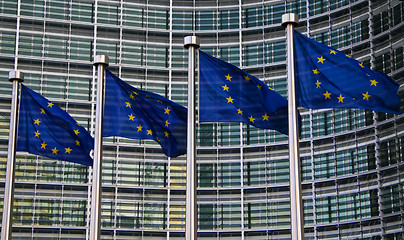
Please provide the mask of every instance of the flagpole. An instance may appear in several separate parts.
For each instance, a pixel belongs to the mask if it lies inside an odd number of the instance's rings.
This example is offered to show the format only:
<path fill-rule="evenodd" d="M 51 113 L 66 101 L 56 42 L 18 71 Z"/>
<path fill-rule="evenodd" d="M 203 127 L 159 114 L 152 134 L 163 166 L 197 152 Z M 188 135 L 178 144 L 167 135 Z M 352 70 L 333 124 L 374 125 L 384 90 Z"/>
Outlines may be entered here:
<path fill-rule="evenodd" d="M 291 239 L 296 240 L 304 240 L 304 225 L 302 197 L 300 168 L 299 145 L 299 133 L 298 116 L 296 103 L 295 82 L 295 77 L 294 70 L 295 72 L 294 59 L 294 26 L 298 24 L 298 14 L 289 13 L 282 15 L 282 26 L 286 27 L 287 43 L 287 71 L 288 93 L 288 104 L 289 134 L 289 148 L 290 170 L 290 192 L 291 214 Z"/>
<path fill-rule="evenodd" d="M 188 102 L 187 135 L 187 146 L 186 193 L 186 231 L 185 229 L 186 240 L 197 240 L 197 181 L 196 156 L 196 130 L 195 107 L 195 64 L 196 62 L 195 51 L 199 46 L 199 37 L 195 36 L 188 36 L 184 38 L 184 47 L 189 49 L 188 68 Z"/>
<path fill-rule="evenodd" d="M 93 65 L 97 66 L 97 89 L 96 112 L 95 134 L 94 141 L 94 157 L 93 170 L 92 193 L 91 209 L 90 228 L 90 240 L 100 240 L 101 216 L 101 204 L 102 182 L 102 127 L 104 111 L 105 89 L 105 69 L 109 64 L 109 60 L 108 56 L 104 55 L 95 56 Z"/>
<path fill-rule="evenodd" d="M 12 231 L 12 224 L 13 202 L 14 189 L 15 171 L 15 160 L 16 146 L 18 134 L 18 120 L 19 92 L 20 84 L 24 79 L 24 74 L 20 71 L 14 70 L 9 72 L 9 81 L 13 83 L 12 95 L 11 108 L 10 123 L 9 136 L 8 146 L 7 165 L 6 172 L 5 191 L 4 195 L 3 216 L 2 221 L 1 240 L 7 240 L 11 239 Z"/>

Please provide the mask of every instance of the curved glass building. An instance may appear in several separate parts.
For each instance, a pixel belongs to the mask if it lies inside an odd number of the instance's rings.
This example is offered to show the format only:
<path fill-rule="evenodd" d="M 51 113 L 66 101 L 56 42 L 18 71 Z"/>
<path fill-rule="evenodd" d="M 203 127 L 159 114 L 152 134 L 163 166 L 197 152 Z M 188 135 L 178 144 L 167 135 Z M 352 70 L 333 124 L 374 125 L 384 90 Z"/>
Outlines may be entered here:
<path fill-rule="evenodd" d="M 202 50 L 239 67 L 259 78 L 282 95 L 286 96 L 286 70 L 285 29 L 280 25 L 283 13 L 298 13 L 300 23 L 296 29 L 315 40 L 343 51 L 374 69 L 388 74 L 400 84 L 404 84 L 404 2 L 396 0 L 184 0 L 0 0 L 0 128 L 0 200 L 3 200 L 12 84 L 8 82 L 8 72 L 16 68 L 25 74 L 24 84 L 62 107 L 93 134 L 95 125 L 96 69 L 91 63 L 95 55 L 104 54 L 110 57 L 109 70 L 133 86 L 160 94 L 186 107 L 188 52 L 183 46 L 184 36 L 199 35 Z M 305 230 L 305 239 L 404 239 L 404 116 L 355 109 L 317 110 L 301 109 L 303 125 L 300 144 Z M 240 123 L 198 124 L 198 239 L 290 239 L 289 165 L 287 136 L 271 130 L 264 130 Z M 185 190 L 186 156 L 168 159 L 155 142 L 111 137 L 104 139 L 102 213 L 102 239 L 185 239 Z M 89 235 L 92 169 L 81 165 L 48 159 L 17 151 L 16 175 L 13 217 L 13 239 L 87 239 Z"/>

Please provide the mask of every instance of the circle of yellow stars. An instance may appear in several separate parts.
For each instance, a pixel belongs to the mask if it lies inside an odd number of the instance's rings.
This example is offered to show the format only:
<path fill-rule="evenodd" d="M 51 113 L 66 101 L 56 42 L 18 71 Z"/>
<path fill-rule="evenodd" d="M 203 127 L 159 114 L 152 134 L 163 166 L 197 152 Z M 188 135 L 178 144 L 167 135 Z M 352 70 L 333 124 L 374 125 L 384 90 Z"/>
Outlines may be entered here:
<path fill-rule="evenodd" d="M 229 92 L 230 87 L 229 87 L 226 82 L 223 86 L 221 86 L 224 92 Z M 261 116 L 263 121 L 269 121 L 269 116 L 266 112 L 265 114 Z M 227 101 L 227 103 L 231 103 L 234 104 L 235 99 L 234 99 L 230 96 L 224 99 L 228 100 Z M 231 81 L 233 77 L 229 74 L 225 75 L 225 81 L 227 81 L 231 82 Z M 247 117 L 250 123 L 255 123 L 256 117 L 255 119 L 252 115 L 248 117 Z M 236 111 L 237 111 L 237 115 L 243 115 L 243 110 L 240 109 L 242 108 L 237 108 Z M 245 74 L 244 79 L 249 82 L 251 80 L 250 76 L 246 75 Z M 257 87 L 260 91 L 262 89 L 262 85 L 258 84 L 257 83 Z M 272 88 L 268 87 L 270 90 L 274 90 Z"/>
<path fill-rule="evenodd" d="M 52 102 L 48 102 L 47 104 L 47 108 L 49 108 L 49 110 L 45 110 L 44 108 L 40 108 L 40 114 L 46 114 L 47 111 L 51 111 L 51 108 L 52 110 L 54 105 Z M 41 147 L 39 148 L 42 149 L 47 150 L 48 145 L 45 141 L 41 141 L 43 142 L 40 142 Z M 60 150 L 55 147 L 50 149 L 52 155 L 57 155 Z M 40 126 L 42 122 L 39 117 L 38 119 L 33 119 L 34 123 L 32 124 L 39 126 Z M 69 146 L 66 148 L 64 148 L 64 153 L 71 154 L 71 152 L 74 150 Z M 36 138 L 40 139 L 41 132 L 40 134 L 39 130 L 36 130 L 34 133 L 34 138 Z M 73 130 L 75 134 L 75 135 L 79 135 L 80 133 L 79 129 L 75 129 Z M 75 140 L 76 146 L 79 146 L 80 148 L 80 142 L 79 140 Z M 79 126 L 80 126 L 77 122 L 76 124 Z"/>
<path fill-rule="evenodd" d="M 154 135 L 155 134 L 152 129 L 145 129 L 146 136 L 153 136 L 159 143 L 160 141 L 159 137 Z M 136 127 L 136 132 L 143 133 L 144 129 L 144 127 L 140 122 Z M 164 115 L 170 115 L 171 110 L 169 106 L 166 106 L 163 110 L 165 111 L 161 114 Z M 139 92 L 133 91 L 130 95 L 129 93 L 129 98 L 133 100 L 135 99 L 135 96 L 139 96 Z M 136 118 L 136 116 L 132 112 L 128 115 L 128 120 L 134 122 Z M 163 126 L 167 128 L 169 127 L 170 123 L 168 118 L 161 126 Z M 169 139 L 170 135 L 169 130 L 167 129 L 168 130 L 164 131 L 164 137 Z M 128 101 L 125 102 L 125 107 L 130 109 L 132 108 L 132 104 Z M 163 104 L 163 101 L 159 99 L 153 99 L 157 102 Z M 153 98 L 147 95 L 145 97 L 149 98 Z M 231 76 L 229 76 L 229 81 L 231 81 Z"/>
<path fill-rule="evenodd" d="M 327 91 L 329 90 L 327 90 L 323 93 L 325 101 L 327 99 L 332 99 L 331 96 L 333 94 Z M 369 98 L 373 95 L 370 95 L 368 91 L 366 93 L 362 93 L 362 100 L 366 100 L 369 101 Z M 323 64 L 327 59 L 323 56 L 319 56 L 321 57 L 317 57 L 317 63 L 319 64 Z M 344 103 L 344 99 L 347 97 L 343 97 L 341 93 L 340 95 L 336 97 L 338 99 L 338 103 Z M 317 78 L 315 83 L 316 89 L 318 88 L 322 88 L 321 84 L 323 83 L 318 80 Z M 370 79 L 370 86 L 372 86 L 377 87 L 377 83 L 378 83 L 376 80 Z M 320 72 L 318 68 L 312 70 L 314 75 L 317 76 L 321 73 Z M 330 55 L 336 55 L 338 51 L 331 49 L 330 50 Z M 358 62 L 358 64 L 361 68 L 365 68 L 365 67 L 362 62 Z M 345 55 L 348 59 L 352 57 L 346 54 Z M 368 78 L 369 77 L 371 75 L 367 74 Z M 355 98 L 352 99 L 355 100 Z"/>

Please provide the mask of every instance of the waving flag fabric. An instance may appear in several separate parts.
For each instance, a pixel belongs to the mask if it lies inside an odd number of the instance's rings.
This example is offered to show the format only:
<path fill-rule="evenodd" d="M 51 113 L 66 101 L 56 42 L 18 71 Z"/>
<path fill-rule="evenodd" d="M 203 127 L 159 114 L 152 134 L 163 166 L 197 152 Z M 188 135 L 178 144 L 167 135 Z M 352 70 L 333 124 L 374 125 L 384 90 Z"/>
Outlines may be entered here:
<path fill-rule="evenodd" d="M 400 106 L 400 98 L 397 93 L 399 86 L 393 79 L 382 73 L 370 69 L 350 56 L 306 37 L 296 30 L 294 36 L 295 56 L 295 62 L 296 68 L 295 73 L 297 82 L 296 86 L 298 105 L 308 108 L 318 109 L 325 108 L 358 108 L 382 112 L 400 114 L 399 110 Z"/>
<path fill-rule="evenodd" d="M 21 87 L 21 101 L 19 115 L 17 147 L 16 151 L 26 151 L 30 153 L 54 159 L 78 163 L 89 166 L 93 165 L 93 161 L 89 154 L 93 148 L 94 140 L 86 130 L 81 126 L 66 112 L 42 96 L 22 84 Z"/>
<path fill-rule="evenodd" d="M 186 153 L 187 125 L 187 112 L 186 108 L 167 99 L 159 95 L 150 92 L 137 89 L 131 86 L 107 70 L 106 73 L 105 103 L 103 123 L 103 137 L 114 136 L 118 136 L 133 139 L 150 139 L 155 141 L 160 144 L 164 153 L 169 157 L 176 157 Z"/>
<path fill-rule="evenodd" d="M 245 122 L 258 128 L 269 129 L 273 129 L 285 134 L 288 134 L 288 112 L 287 110 L 288 104 L 286 99 L 276 92 L 272 90 L 264 83 L 257 78 L 230 64 L 207 54 L 199 50 L 200 86 L 199 122 Z"/>

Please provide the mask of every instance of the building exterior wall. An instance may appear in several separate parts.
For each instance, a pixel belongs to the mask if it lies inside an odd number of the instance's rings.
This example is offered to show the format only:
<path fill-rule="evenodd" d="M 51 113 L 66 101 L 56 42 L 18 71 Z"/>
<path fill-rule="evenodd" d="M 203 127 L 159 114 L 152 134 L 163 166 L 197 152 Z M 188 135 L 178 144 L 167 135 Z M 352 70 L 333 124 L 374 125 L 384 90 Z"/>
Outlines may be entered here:
<path fill-rule="evenodd" d="M 304 0 L 300 1 L 216 0 L 170 1 L 126 0 L 0 0 L 0 121 L 0 201 L 3 200 L 12 84 L 8 82 L 8 71 L 18 69 L 25 73 L 24 84 L 61 106 L 93 134 L 95 124 L 96 68 L 91 65 L 94 55 L 104 54 L 110 57 L 110 70 L 133 86 L 157 93 L 185 106 L 187 99 L 187 51 L 183 46 L 184 37 L 195 34 L 200 37 L 202 50 L 246 70 L 286 97 L 286 69 L 285 32 L 281 24 L 281 15 L 288 12 L 298 13 L 300 22 L 297 29 L 318 41 L 343 51 L 374 69 L 390 75 L 400 84 L 404 84 L 404 2 L 397 0 Z M 403 153 L 404 115 L 394 115 L 355 109 L 315 110 L 301 109 L 303 125 L 300 145 L 305 228 L 306 239 L 404 239 L 404 168 Z M 264 130 L 240 123 L 205 124 L 198 124 L 198 203 L 199 239 L 290 239 L 289 167 L 287 137 L 272 130 Z M 185 217 L 185 156 L 168 159 L 154 142 L 111 137 L 104 139 L 102 212 L 102 239 L 184 239 Z M 17 152 L 13 239 L 86 239 L 88 235 L 91 193 L 91 169 L 81 165 L 47 159 L 22 152 Z"/>

